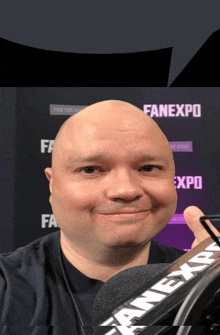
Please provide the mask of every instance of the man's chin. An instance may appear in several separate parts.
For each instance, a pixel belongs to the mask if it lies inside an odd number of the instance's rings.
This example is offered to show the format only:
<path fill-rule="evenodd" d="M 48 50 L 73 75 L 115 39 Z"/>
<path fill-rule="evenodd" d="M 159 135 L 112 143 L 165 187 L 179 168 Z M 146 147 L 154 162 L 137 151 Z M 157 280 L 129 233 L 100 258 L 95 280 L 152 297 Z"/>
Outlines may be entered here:
<path fill-rule="evenodd" d="M 109 247 L 113 249 L 131 249 L 140 249 L 146 246 L 150 241 L 150 240 L 141 241 L 133 240 L 128 240 L 126 241 L 119 241 L 112 243 L 109 244 Z"/>

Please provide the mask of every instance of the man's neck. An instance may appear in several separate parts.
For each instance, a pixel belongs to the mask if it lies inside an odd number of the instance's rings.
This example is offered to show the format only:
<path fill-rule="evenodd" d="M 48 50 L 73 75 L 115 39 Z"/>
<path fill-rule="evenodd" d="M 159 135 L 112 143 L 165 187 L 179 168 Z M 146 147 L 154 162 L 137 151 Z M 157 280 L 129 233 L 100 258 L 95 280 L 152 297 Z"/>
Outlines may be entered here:
<path fill-rule="evenodd" d="M 133 250 L 136 248 L 119 248 L 115 250 L 108 250 L 108 248 L 103 248 L 103 250 L 98 249 L 97 255 L 94 253 L 88 253 L 88 255 L 84 252 L 80 252 L 80 250 L 76 248 L 61 234 L 61 248 L 65 256 L 71 264 L 77 268 L 81 272 L 88 277 L 99 280 L 104 281 L 104 282 L 119 272 L 128 268 L 147 264 L 149 255 L 150 245 L 150 241 L 142 248 L 138 250 Z"/>

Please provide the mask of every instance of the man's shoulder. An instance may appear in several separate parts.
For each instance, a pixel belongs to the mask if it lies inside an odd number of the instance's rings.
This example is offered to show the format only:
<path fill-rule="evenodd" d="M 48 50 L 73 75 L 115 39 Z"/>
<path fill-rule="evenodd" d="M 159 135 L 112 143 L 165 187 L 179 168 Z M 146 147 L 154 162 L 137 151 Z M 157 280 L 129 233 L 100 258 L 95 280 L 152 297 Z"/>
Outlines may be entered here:
<path fill-rule="evenodd" d="M 56 277 L 55 273 L 59 274 L 59 270 L 58 250 L 59 242 L 57 246 L 56 241 L 59 241 L 59 231 L 40 238 L 30 243 L 23 247 L 19 247 L 15 251 L 8 253 L 0 254 L 0 301 L 4 303 L 3 307 L 0 302 L 0 310 L 7 308 L 12 308 L 17 301 L 15 297 L 19 298 L 18 300 L 23 302 L 23 304 L 33 308 L 34 301 L 38 298 L 44 296 L 45 288 L 45 283 L 51 276 Z M 14 313 L 5 313 L 8 315 Z M 56 248 L 57 250 L 57 256 L 56 253 Z"/>
<path fill-rule="evenodd" d="M 58 232 L 47 235 L 34 241 L 23 247 L 18 248 L 13 252 L 0 255 L 0 330 L 2 324 L 7 326 L 6 334 L 33 334 L 39 334 L 48 333 L 47 326 L 53 326 L 53 334 L 71 334 L 70 327 L 76 334 L 76 322 L 72 309 L 72 301 L 64 284 L 62 274 L 62 270 L 59 263 L 60 233 Z"/>
<path fill-rule="evenodd" d="M 167 246 L 152 240 L 151 243 L 148 263 L 150 264 L 157 263 L 171 263 L 173 262 L 184 254 L 185 252 L 184 250 L 173 247 Z"/>
<path fill-rule="evenodd" d="M 60 235 L 60 231 L 59 231 L 46 235 L 35 240 L 24 246 L 18 248 L 14 251 L 0 254 L 0 266 L 2 269 L 2 266 L 11 267 L 9 266 L 19 267 L 23 264 L 32 265 L 30 264 L 40 263 L 44 262 L 45 258 L 49 256 L 56 250 L 59 243 Z"/>

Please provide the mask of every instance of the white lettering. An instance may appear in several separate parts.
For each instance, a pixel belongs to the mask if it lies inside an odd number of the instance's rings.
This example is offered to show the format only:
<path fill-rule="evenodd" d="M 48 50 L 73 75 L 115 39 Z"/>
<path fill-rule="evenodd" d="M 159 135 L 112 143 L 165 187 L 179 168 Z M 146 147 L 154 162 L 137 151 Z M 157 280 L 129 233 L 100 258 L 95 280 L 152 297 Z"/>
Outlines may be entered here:
<path fill-rule="evenodd" d="M 184 189 L 188 189 L 192 188 L 197 189 L 202 189 L 203 187 L 202 176 L 175 176 L 174 179 L 174 183 L 177 189 L 181 189 L 180 188 Z"/>
<path fill-rule="evenodd" d="M 48 153 L 51 153 L 53 148 L 54 142 L 54 140 L 50 140 L 48 149 Z"/>
<path fill-rule="evenodd" d="M 102 326 L 117 326 L 117 325 L 113 317 L 110 317 L 110 318 L 106 320 L 106 321 L 99 325 Z"/>
<path fill-rule="evenodd" d="M 152 105 L 151 114 L 150 115 L 151 117 L 155 116 L 158 117 L 159 115 L 157 105 Z"/>
<path fill-rule="evenodd" d="M 179 183 L 178 182 L 177 189 L 181 188 L 185 189 L 186 187 L 184 183 L 184 182 L 186 178 L 185 176 L 182 177 L 178 176 L 176 177 Z"/>
<path fill-rule="evenodd" d="M 49 221 L 50 215 L 48 214 L 42 214 L 41 217 L 41 226 L 42 228 L 46 228 L 46 225 Z"/>
<path fill-rule="evenodd" d="M 189 262 L 205 264 L 210 264 L 214 262 L 215 260 L 216 259 L 210 258 L 213 254 L 213 252 L 208 252 L 210 251 L 204 252 L 206 251 L 202 252 L 201 252 L 189 260 Z"/>
<path fill-rule="evenodd" d="M 177 108 L 177 112 L 176 117 L 180 116 L 185 117 L 183 109 L 184 108 L 184 104 L 180 105 L 177 104 L 176 106 Z"/>
<path fill-rule="evenodd" d="M 186 182 L 186 188 L 188 189 L 191 187 L 189 186 L 194 184 L 194 177 L 192 176 L 188 176 Z"/>
<path fill-rule="evenodd" d="M 150 107 L 152 106 L 150 105 L 144 105 L 144 113 L 147 114 L 151 112 Z"/>
<path fill-rule="evenodd" d="M 56 220 L 53 214 L 42 214 L 41 217 L 41 227 L 43 228 L 47 228 L 58 227 Z"/>
<path fill-rule="evenodd" d="M 202 189 L 202 177 L 200 176 L 195 176 L 194 179 L 194 183 L 195 189 Z"/>
<path fill-rule="evenodd" d="M 112 317 L 100 325 L 113 326 L 119 330 L 116 332 L 108 333 L 108 335 L 121 335 L 136 335 L 136 326 L 133 326 L 132 326 L 135 320 L 139 319 L 149 311 L 156 306 L 171 293 L 178 289 L 180 287 L 187 281 L 191 279 L 206 268 L 211 264 L 217 260 L 211 257 L 218 257 L 219 255 L 220 247 L 214 242 L 204 249 L 207 251 L 203 251 L 194 256 L 188 261 L 180 266 L 178 270 L 172 272 L 158 282 L 149 289 L 145 291 L 139 296 L 129 301 L 130 306 L 120 306 L 125 307 L 118 311 L 118 307 L 113 313 L 115 318 Z M 188 262 L 203 264 L 190 267 Z M 148 326 L 137 326 L 142 328 L 146 328 Z M 124 327 L 120 327 L 121 324 Z M 47 216 L 45 219 L 48 220 Z M 134 305 L 135 309 L 133 307 Z"/>
<path fill-rule="evenodd" d="M 151 303 L 154 302 L 158 302 L 162 300 L 166 297 L 166 295 L 151 291 L 147 290 L 142 295 L 142 296 L 137 298 L 130 303 L 133 306 L 137 307 L 146 311 L 150 310 L 150 309 L 155 306 Z"/>
<path fill-rule="evenodd" d="M 190 112 L 191 114 L 192 112 L 192 105 L 191 104 L 187 104 L 185 105 L 185 109 L 186 117 L 188 117 Z"/>
<path fill-rule="evenodd" d="M 45 153 L 45 149 L 49 147 L 48 146 L 49 140 L 44 139 L 46 140 L 42 139 L 41 142 L 41 153 Z"/>
<path fill-rule="evenodd" d="M 199 104 L 194 104 L 193 107 L 193 116 L 196 117 L 201 117 L 201 105 Z"/>
<path fill-rule="evenodd" d="M 161 117 L 165 116 L 166 118 L 168 116 L 167 111 L 168 113 L 167 109 L 167 105 L 159 105 L 159 116 Z"/>
<path fill-rule="evenodd" d="M 135 309 L 124 308 L 122 309 L 114 315 L 114 316 L 121 325 L 126 326 L 130 326 L 135 318 L 138 318 L 144 315 L 145 314 L 145 310 Z"/>
<path fill-rule="evenodd" d="M 220 251 L 220 247 L 215 243 L 217 242 L 213 242 L 212 244 L 208 246 L 205 250 L 210 251 Z"/>
<path fill-rule="evenodd" d="M 149 115 L 151 117 L 190 117 L 188 116 L 197 117 L 201 117 L 201 105 L 199 104 L 161 104 L 157 105 L 155 104 L 149 105 L 151 104 L 145 104 L 147 105 L 143 105 L 143 109 L 144 113 Z"/>
<path fill-rule="evenodd" d="M 174 111 L 175 113 L 175 105 L 171 104 L 170 103 L 168 110 L 169 111 L 169 115 L 170 117 L 174 117 L 175 116 Z"/>
<path fill-rule="evenodd" d="M 46 152 L 51 153 L 53 148 L 54 142 L 54 140 L 50 140 L 42 139 L 41 142 L 41 153 L 45 153 Z"/>
<path fill-rule="evenodd" d="M 167 278 L 163 278 L 163 279 L 156 284 L 157 285 L 152 286 L 152 289 L 154 289 L 161 292 L 170 293 L 174 291 L 175 290 L 183 284 L 185 283 L 183 281 L 169 280 Z M 177 283 L 174 285 L 172 284 Z"/>
<path fill-rule="evenodd" d="M 173 276 L 171 277 L 178 276 L 183 276 L 185 280 L 188 280 L 190 279 L 195 276 L 191 273 L 194 272 L 198 272 L 203 270 L 206 266 L 207 265 L 198 266 L 194 267 L 190 267 L 187 263 L 184 263 L 180 268 L 181 270 L 174 271 L 168 275 L 168 277 Z"/>
<path fill-rule="evenodd" d="M 50 218 L 48 228 L 55 227 L 57 227 L 57 223 L 55 218 L 54 215 L 51 215 Z"/>

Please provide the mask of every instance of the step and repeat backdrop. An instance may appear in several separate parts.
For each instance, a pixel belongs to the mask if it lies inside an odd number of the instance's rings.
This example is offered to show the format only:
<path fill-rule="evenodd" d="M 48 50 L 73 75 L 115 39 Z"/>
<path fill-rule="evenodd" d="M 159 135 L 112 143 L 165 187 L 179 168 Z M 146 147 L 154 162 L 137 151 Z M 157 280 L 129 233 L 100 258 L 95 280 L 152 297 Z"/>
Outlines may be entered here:
<path fill-rule="evenodd" d="M 191 205 L 197 205 L 206 215 L 220 213 L 220 92 L 219 88 L 172 88 L 90 87 L 66 88 L 17 88 L 16 92 L 15 115 L 15 159 L 13 249 L 24 245 L 44 235 L 58 230 L 56 219 L 52 213 L 49 201 L 49 185 L 44 173 L 44 169 L 51 165 L 51 154 L 55 137 L 62 123 L 69 117 L 89 105 L 102 100 L 115 99 L 130 102 L 141 109 L 157 122 L 167 137 L 174 154 L 176 169 L 174 181 L 178 196 L 178 203 L 175 215 L 165 228 L 154 239 L 161 243 L 187 250 L 191 245 L 194 238 L 185 221 L 183 215 L 184 209 Z M 215 223 L 216 227 L 220 229 L 220 224 Z"/>

